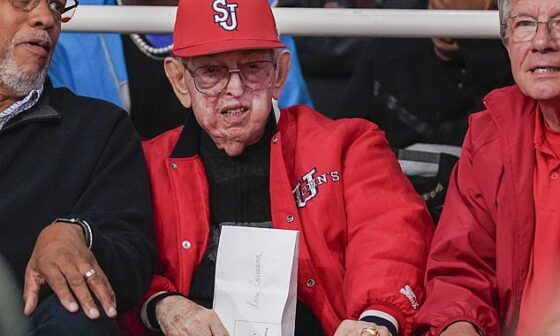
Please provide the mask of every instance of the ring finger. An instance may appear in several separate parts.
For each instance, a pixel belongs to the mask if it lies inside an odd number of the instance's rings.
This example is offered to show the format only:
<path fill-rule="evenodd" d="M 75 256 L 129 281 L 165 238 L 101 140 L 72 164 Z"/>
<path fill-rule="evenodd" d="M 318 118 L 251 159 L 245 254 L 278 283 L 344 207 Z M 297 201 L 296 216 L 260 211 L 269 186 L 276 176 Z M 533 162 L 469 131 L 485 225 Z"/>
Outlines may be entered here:
<path fill-rule="evenodd" d="M 85 278 L 86 273 L 91 271 L 93 268 L 94 272 L 90 277 L 90 281 L 93 278 L 98 276 L 98 272 L 95 268 L 86 266 L 84 267 L 79 267 L 72 265 L 62 270 L 72 291 L 77 299 L 85 314 L 91 319 L 97 319 L 99 316 L 99 312 L 92 296 Z"/>
<path fill-rule="evenodd" d="M 116 300 L 115 295 L 106 276 L 102 270 L 98 266 L 92 270 L 94 270 L 94 275 L 91 276 L 91 272 L 86 275 L 90 275 L 86 280 L 86 282 L 90 289 L 101 304 L 107 316 L 112 317 L 116 317 L 117 313 L 116 308 Z"/>

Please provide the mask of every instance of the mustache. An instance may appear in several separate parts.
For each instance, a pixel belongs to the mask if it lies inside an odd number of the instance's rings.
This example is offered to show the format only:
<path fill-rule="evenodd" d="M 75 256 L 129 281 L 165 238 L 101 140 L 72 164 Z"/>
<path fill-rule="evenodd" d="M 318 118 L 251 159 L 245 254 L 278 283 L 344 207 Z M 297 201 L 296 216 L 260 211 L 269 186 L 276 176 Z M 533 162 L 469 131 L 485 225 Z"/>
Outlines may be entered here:
<path fill-rule="evenodd" d="M 49 50 L 53 48 L 53 42 L 51 37 L 46 31 L 42 30 L 36 30 L 16 38 L 14 42 L 14 45 L 25 43 L 38 43 L 42 45 L 47 46 Z"/>

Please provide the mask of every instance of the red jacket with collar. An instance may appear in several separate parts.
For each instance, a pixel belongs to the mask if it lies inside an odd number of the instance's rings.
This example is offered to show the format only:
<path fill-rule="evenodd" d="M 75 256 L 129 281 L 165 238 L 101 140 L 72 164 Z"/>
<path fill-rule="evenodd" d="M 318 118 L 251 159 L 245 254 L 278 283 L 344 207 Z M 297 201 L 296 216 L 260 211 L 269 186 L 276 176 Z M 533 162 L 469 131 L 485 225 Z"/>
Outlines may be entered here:
<path fill-rule="evenodd" d="M 426 280 L 427 300 L 417 316 L 419 328 L 430 335 L 439 335 L 444 328 L 456 321 L 468 321 L 477 326 L 484 335 L 513 335 L 517 326 L 520 302 L 528 271 L 534 228 L 533 176 L 535 161 L 535 151 L 533 142 L 535 114 L 538 109 L 536 101 L 523 95 L 517 86 L 492 91 L 485 99 L 487 110 L 472 116 L 460 159 L 452 175 L 443 213 L 434 237 L 428 262 Z"/>
<path fill-rule="evenodd" d="M 402 173 L 381 131 L 364 119 L 333 121 L 306 107 L 297 106 L 282 111 L 275 134 L 271 140 L 270 179 L 271 212 L 273 228 L 300 230 L 298 298 L 312 309 L 328 335 L 332 335 L 343 319 L 357 319 L 362 312 L 371 309 L 384 311 L 397 319 L 402 335 L 408 335 L 411 331 L 415 305 L 423 300 L 422 280 L 433 226 L 423 202 Z M 188 295 L 192 274 L 205 255 L 210 226 L 208 186 L 204 168 L 197 152 L 200 128 L 191 115 L 185 126 L 168 132 L 143 144 L 152 186 L 154 210 L 154 222 L 158 245 L 159 266 L 146 298 L 160 291 L 178 291 Z M 143 333 L 137 314 L 127 321 L 134 335 Z"/>

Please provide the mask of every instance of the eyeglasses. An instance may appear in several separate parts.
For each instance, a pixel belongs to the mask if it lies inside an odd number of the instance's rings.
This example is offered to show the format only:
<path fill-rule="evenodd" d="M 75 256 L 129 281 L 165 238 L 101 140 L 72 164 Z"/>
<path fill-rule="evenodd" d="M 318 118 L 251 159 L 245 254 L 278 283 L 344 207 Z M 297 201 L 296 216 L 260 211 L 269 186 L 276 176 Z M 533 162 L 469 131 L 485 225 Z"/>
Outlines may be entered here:
<path fill-rule="evenodd" d="M 552 37 L 556 39 L 560 39 L 560 15 L 549 19 L 548 21 L 539 21 L 531 16 L 521 15 L 517 15 L 507 19 L 506 24 L 502 24 L 506 38 L 512 38 L 513 41 L 520 42 L 532 40 L 535 36 L 537 32 L 539 24 L 544 24 Z"/>
<path fill-rule="evenodd" d="M 208 96 L 216 96 L 223 92 L 229 83 L 232 73 L 238 73 L 245 86 L 253 90 L 260 90 L 271 86 L 273 81 L 276 64 L 272 61 L 257 61 L 246 63 L 239 65 L 238 69 L 228 69 L 228 67 L 223 65 L 218 65 L 200 66 L 193 70 L 189 69 L 187 65 L 184 63 L 185 68 L 187 69 L 193 78 L 196 89 L 201 93 Z"/>
<path fill-rule="evenodd" d="M 76 9 L 79 4 L 78 0 L 46 0 L 49 8 L 53 14 L 56 20 L 64 23 L 70 21 L 74 14 Z M 22 11 L 29 12 L 36 8 L 41 0 L 9 0 L 13 7 L 17 9 Z"/>

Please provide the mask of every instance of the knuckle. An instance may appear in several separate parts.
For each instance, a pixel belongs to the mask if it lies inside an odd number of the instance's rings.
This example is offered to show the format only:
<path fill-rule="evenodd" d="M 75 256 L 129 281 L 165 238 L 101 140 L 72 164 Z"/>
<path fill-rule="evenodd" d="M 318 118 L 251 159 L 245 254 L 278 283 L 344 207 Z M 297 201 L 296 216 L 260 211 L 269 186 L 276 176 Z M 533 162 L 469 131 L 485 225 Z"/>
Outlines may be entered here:
<path fill-rule="evenodd" d="M 94 276 L 93 276 L 86 281 L 90 284 L 93 284 L 97 286 L 107 287 L 109 284 L 109 283 L 106 277 L 99 271 L 97 271 Z"/>
<path fill-rule="evenodd" d="M 201 324 L 204 320 L 208 319 L 208 315 L 204 312 L 198 312 L 193 315 L 193 319 L 194 323 L 199 324 Z"/>
<path fill-rule="evenodd" d="M 212 310 L 207 310 L 204 314 L 205 320 L 209 321 L 216 320 L 218 319 L 218 315 Z"/>
<path fill-rule="evenodd" d="M 117 302 L 116 301 L 116 297 L 113 291 L 112 290 L 108 293 L 107 298 L 107 300 L 111 303 Z"/>
<path fill-rule="evenodd" d="M 350 324 L 351 324 L 352 321 L 347 319 L 345 320 L 343 320 L 343 322 L 341 324 L 342 327 L 346 327 Z"/>
<path fill-rule="evenodd" d="M 80 287 L 84 286 L 84 282 L 82 278 L 76 277 L 71 277 L 68 279 L 68 283 L 69 283 L 71 287 Z"/>
<path fill-rule="evenodd" d="M 46 258 L 38 257 L 40 258 L 37 258 L 36 264 L 33 268 L 36 272 L 44 274 L 45 273 L 54 269 L 58 269 L 58 264 L 50 259 Z"/>
<path fill-rule="evenodd" d="M 175 315 L 172 317 L 172 321 L 171 325 L 180 325 L 182 321 L 182 317 L 179 315 Z M 166 324 L 167 326 L 167 323 Z"/>
<path fill-rule="evenodd" d="M 66 286 L 67 284 L 66 280 L 62 277 L 58 276 L 50 276 L 52 277 L 47 277 L 46 280 L 48 284 L 51 288 L 62 288 Z"/>
<path fill-rule="evenodd" d="M 83 307 L 87 309 L 93 308 L 96 306 L 92 298 L 88 295 L 85 295 L 79 298 L 79 299 L 82 304 Z"/>

